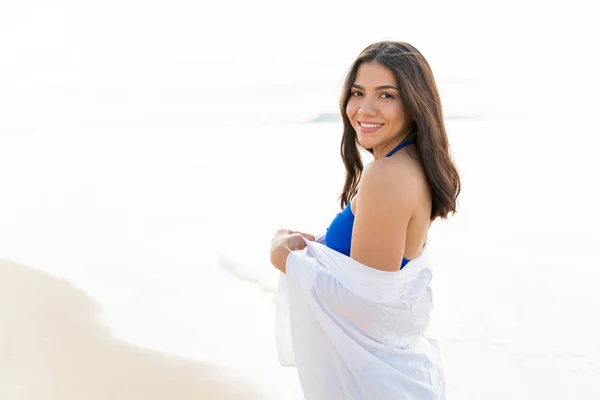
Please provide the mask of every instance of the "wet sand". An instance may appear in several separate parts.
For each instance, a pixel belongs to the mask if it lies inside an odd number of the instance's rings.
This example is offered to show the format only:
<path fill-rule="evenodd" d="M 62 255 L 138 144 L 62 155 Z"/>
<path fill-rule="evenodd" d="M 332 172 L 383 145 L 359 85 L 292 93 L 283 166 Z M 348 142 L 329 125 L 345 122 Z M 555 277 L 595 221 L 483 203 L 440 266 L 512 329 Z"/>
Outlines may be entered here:
<path fill-rule="evenodd" d="M 84 399 L 144 400 L 165 399 L 260 399 L 261 395 L 251 385 L 208 365 L 140 348 L 115 340 L 99 321 L 100 306 L 83 292 L 65 281 L 16 263 L 0 260 L 0 398 L 5 400 Z"/>

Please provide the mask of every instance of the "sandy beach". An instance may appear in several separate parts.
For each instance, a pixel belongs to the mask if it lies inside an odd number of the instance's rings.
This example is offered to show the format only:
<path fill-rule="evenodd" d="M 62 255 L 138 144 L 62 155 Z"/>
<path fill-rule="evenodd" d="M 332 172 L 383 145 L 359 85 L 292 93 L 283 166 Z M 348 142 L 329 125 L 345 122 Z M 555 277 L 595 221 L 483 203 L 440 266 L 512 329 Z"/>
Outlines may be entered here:
<path fill-rule="evenodd" d="M 132 346 L 115 340 L 104 326 L 99 323 L 100 306 L 81 291 L 64 281 L 19 264 L 0 260 L 0 398 L 4 400 L 81 399 L 126 399 L 130 400 L 175 399 L 245 399 L 260 398 L 250 386 L 214 367 Z"/>

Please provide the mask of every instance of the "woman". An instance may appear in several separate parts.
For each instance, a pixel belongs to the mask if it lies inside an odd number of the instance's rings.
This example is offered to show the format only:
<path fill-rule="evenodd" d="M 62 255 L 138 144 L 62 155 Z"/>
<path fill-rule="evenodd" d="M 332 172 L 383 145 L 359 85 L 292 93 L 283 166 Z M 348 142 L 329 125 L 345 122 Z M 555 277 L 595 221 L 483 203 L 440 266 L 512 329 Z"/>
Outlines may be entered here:
<path fill-rule="evenodd" d="M 407 43 L 384 41 L 368 46 L 351 66 L 345 81 L 340 103 L 344 129 L 340 153 L 347 172 L 341 199 L 342 211 L 333 219 L 324 237 L 318 238 L 305 233 L 282 229 L 276 232 L 271 249 L 271 263 L 287 277 L 292 343 L 301 383 L 306 398 L 366 398 L 444 399 L 444 383 L 437 342 L 424 336 L 431 310 L 431 268 L 426 260 L 427 234 L 432 222 L 456 211 L 460 180 L 450 155 L 439 96 L 430 66 L 419 51 Z M 374 161 L 364 168 L 360 157 L 359 146 L 373 155 Z"/>

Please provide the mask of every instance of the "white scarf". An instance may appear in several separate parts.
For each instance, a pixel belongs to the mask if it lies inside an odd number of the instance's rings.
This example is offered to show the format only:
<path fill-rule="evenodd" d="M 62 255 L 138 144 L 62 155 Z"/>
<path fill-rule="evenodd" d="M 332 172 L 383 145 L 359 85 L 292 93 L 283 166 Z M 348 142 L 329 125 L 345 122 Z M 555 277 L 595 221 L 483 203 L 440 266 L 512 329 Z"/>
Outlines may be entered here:
<path fill-rule="evenodd" d="M 276 333 L 279 362 L 285 366 L 296 366 L 305 398 L 309 400 L 373 399 L 445 400 L 445 386 L 438 341 L 424 336 L 425 331 L 429 325 L 432 306 L 432 294 L 430 286 L 432 271 L 428 261 L 426 244 L 421 255 L 396 272 L 382 271 L 368 267 L 347 256 L 325 246 L 322 235 L 315 241 L 305 240 L 307 248 L 290 252 L 286 262 L 286 274 L 280 277 L 277 301 Z"/>

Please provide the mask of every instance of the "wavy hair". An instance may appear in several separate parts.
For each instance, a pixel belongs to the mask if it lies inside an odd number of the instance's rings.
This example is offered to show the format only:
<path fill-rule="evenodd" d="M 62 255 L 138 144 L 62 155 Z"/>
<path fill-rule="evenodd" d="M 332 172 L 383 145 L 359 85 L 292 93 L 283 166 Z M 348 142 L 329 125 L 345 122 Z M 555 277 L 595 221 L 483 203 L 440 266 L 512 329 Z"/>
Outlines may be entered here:
<path fill-rule="evenodd" d="M 450 212 L 455 213 L 461 186 L 458 172 L 450 155 L 448 139 L 444 125 L 441 102 L 431 68 L 422 54 L 408 43 L 391 41 L 383 41 L 372 44 L 364 49 L 350 67 L 346 75 L 340 99 L 340 108 L 343 121 L 343 135 L 341 145 L 341 156 L 346 169 L 346 178 L 344 188 L 339 198 L 342 209 L 350 202 L 354 195 L 363 170 L 363 165 L 358 148 L 362 148 L 373 155 L 373 149 L 365 149 L 359 144 L 356 133 L 349 120 L 346 109 L 359 66 L 366 62 L 375 62 L 389 69 L 395 77 L 403 102 L 413 119 L 407 134 L 416 138 L 416 146 L 419 152 L 426 177 L 432 193 L 432 207 L 430 219 L 447 218 Z"/>

